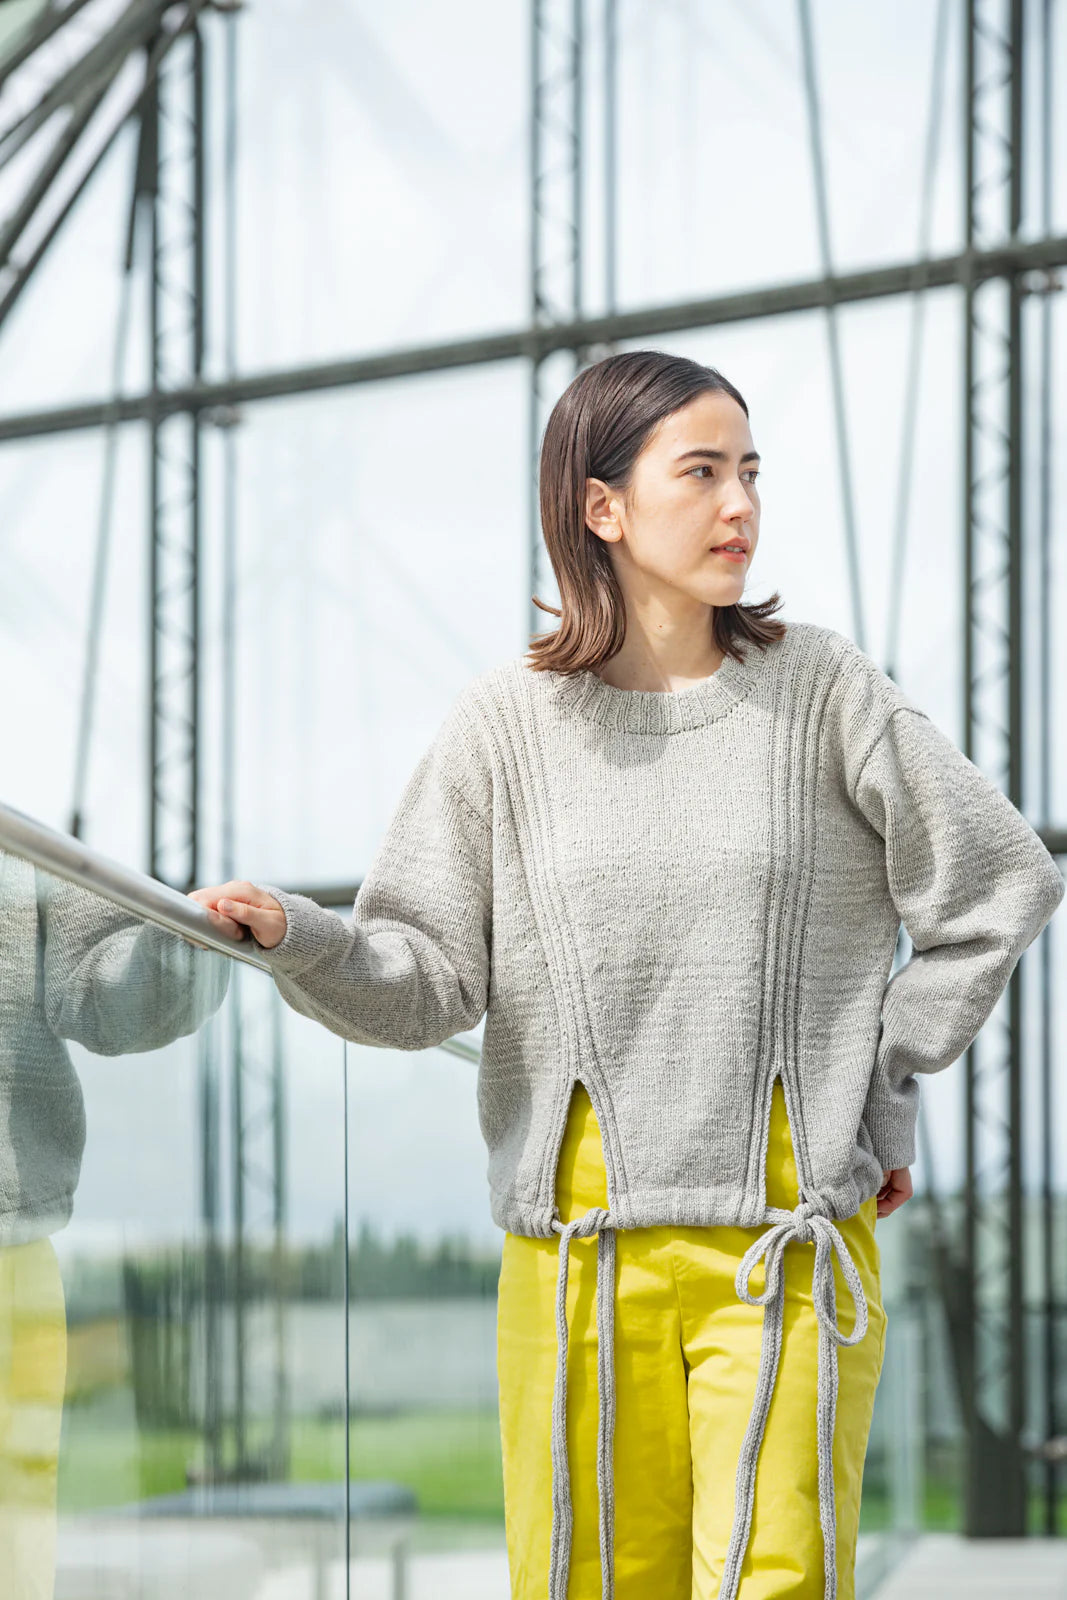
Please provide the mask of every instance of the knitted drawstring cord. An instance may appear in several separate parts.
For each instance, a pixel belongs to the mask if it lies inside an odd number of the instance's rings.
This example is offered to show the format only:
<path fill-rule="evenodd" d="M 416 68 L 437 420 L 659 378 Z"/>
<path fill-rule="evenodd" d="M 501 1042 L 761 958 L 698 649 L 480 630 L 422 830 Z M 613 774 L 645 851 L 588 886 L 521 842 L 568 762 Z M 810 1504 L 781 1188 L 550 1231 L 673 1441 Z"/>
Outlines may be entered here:
<path fill-rule="evenodd" d="M 813 1201 L 802 1201 L 792 1210 L 767 1206 L 764 1219 L 770 1225 L 744 1253 L 735 1278 L 736 1294 L 748 1304 L 763 1306 L 760 1360 L 753 1406 L 738 1462 L 735 1493 L 735 1516 L 717 1600 L 735 1600 L 750 1531 L 757 1463 L 779 1365 L 784 1317 L 783 1253 L 789 1241 L 814 1242 L 813 1299 L 819 1325 L 817 1421 L 819 1499 L 824 1548 L 824 1600 L 835 1600 L 837 1585 L 833 1442 L 838 1386 L 837 1345 L 856 1345 L 867 1334 L 868 1309 L 860 1275 L 837 1226 Z M 603 1600 L 614 1600 L 614 1502 L 613 1451 L 616 1399 L 614 1364 L 615 1225 L 607 1208 L 595 1207 L 567 1224 L 553 1217 L 552 1228 L 560 1234 L 556 1309 L 558 1352 L 552 1419 L 552 1526 L 547 1600 L 567 1600 L 573 1522 L 566 1426 L 568 1327 L 566 1306 L 570 1240 L 575 1237 L 598 1236 L 596 1298 L 598 1353 L 598 1425 L 597 1476 Z M 837 1320 L 833 1259 L 836 1250 L 853 1302 L 856 1316 L 851 1334 L 842 1334 Z M 747 1287 L 754 1268 L 766 1256 L 764 1291 L 754 1296 Z"/>

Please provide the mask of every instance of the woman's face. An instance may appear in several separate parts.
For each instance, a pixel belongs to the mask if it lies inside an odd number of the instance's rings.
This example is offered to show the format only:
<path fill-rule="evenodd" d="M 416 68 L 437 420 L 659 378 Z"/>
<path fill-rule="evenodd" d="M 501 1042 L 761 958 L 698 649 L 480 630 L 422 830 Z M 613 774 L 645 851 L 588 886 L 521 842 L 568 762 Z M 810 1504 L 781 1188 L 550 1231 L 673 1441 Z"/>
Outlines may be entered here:
<path fill-rule="evenodd" d="M 660 423 L 637 459 L 630 492 L 626 502 L 597 479 L 587 479 L 587 524 L 610 543 L 612 559 L 625 592 L 636 598 L 667 597 L 672 590 L 704 605 L 725 606 L 740 601 L 758 540 L 760 502 L 755 480 L 759 461 L 744 411 L 728 394 L 706 391 Z M 743 548 L 739 558 L 722 553 L 722 547 L 735 542 Z"/>

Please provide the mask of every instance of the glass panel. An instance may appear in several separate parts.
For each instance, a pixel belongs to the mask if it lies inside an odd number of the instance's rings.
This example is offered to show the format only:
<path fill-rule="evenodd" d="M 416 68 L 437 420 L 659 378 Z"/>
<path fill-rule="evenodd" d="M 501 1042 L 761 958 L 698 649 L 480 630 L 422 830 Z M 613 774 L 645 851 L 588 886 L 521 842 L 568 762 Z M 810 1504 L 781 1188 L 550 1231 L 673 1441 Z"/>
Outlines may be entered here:
<path fill-rule="evenodd" d="M 619 6 L 617 146 L 617 301 L 621 309 L 746 291 L 821 275 L 812 151 L 805 91 L 805 59 L 795 8 L 760 4 L 732 7 L 715 14 L 699 0 L 668 0 L 656 6 Z M 939 116 L 933 204 L 924 239 L 922 201 L 938 8 L 907 0 L 891 12 L 860 6 L 825 7 L 811 33 L 833 269 L 842 273 L 910 258 L 925 245 L 934 256 L 961 248 L 960 49 L 950 47 L 936 97 Z M 600 29 L 591 29 L 589 52 L 596 60 L 586 99 L 589 172 L 599 175 L 601 117 Z M 594 225 L 586 258 L 589 309 L 599 309 L 603 272 Z"/>
<path fill-rule="evenodd" d="M 344 1191 L 343 1045 L 287 1011 L 268 974 L 144 922 L 116 905 L 11 855 L 0 854 L 2 937 L 0 1008 L 0 1566 L 14 1596 L 48 1594 L 54 1563 L 56 1600 L 112 1600 L 116 1596 L 187 1596 L 343 1593 L 345 1540 Z"/>
<path fill-rule="evenodd" d="M 895 1215 L 877 1222 L 877 1241 L 881 1258 L 882 1296 L 888 1319 L 887 1339 L 882 1374 L 876 1393 L 864 1472 L 856 1571 L 856 1596 L 874 1596 L 881 1581 L 899 1561 L 908 1541 L 923 1527 L 924 1497 L 935 1485 L 924 1482 L 925 1411 L 930 1375 L 932 1343 L 940 1329 L 938 1297 L 932 1284 L 919 1294 L 910 1275 L 915 1254 L 910 1233 L 914 1208 L 923 1206 L 915 1197 Z M 939 1367 L 940 1395 L 948 1396 L 947 1375 Z"/>
<path fill-rule="evenodd" d="M 522 650 L 529 586 L 526 578 L 524 440 L 527 374 L 515 363 L 246 408 L 238 442 L 239 514 L 237 649 L 241 682 L 235 770 L 271 765 L 271 804 L 244 809 L 240 872 L 255 879 L 258 862 L 270 863 L 270 881 L 296 884 L 347 881 L 366 870 L 405 783 L 456 696 L 471 676 Z M 209 612 L 203 676 L 210 706 L 224 619 Z M 208 494 L 206 547 L 220 550 L 223 535 L 214 515 L 223 498 Z M 219 461 L 210 438 L 204 467 L 210 485 Z"/>
<path fill-rule="evenodd" d="M 503 1236 L 490 1219 L 475 1095 L 477 1064 L 444 1048 L 417 1052 L 385 1051 L 349 1043 L 351 1491 L 354 1511 L 362 1494 L 383 1479 L 412 1496 L 414 1514 L 409 1528 L 384 1528 L 354 1514 L 352 1525 L 352 1595 L 462 1595 L 465 1600 L 503 1600 L 510 1590 L 504 1519 L 496 1356 L 496 1298 Z M 462 1039 L 477 1043 L 482 1027 Z"/>
<path fill-rule="evenodd" d="M 342 0 L 317 10 L 311 27 L 302 0 L 275 0 L 271 6 L 245 13 L 239 32 L 240 71 L 238 172 L 240 277 L 238 344 L 243 365 L 256 370 L 512 329 L 525 320 L 528 308 L 528 17 L 525 7 L 461 0 L 440 8 L 406 0 L 385 7 L 367 0 Z M 221 27 L 204 29 L 218 80 L 213 103 L 221 105 Z"/>
<path fill-rule="evenodd" d="M 242 12 L 237 29 L 237 344 L 241 368 L 257 371 L 515 329 L 528 315 L 528 22 L 524 7 L 456 0 L 447 8 L 339 0 L 309 19 L 301 0 L 275 0 L 269 7 Z M 123 305 L 123 257 L 137 154 L 137 125 L 126 122 L 5 321 L 0 409 L 12 411 L 101 398 L 112 392 Z M 200 28 L 204 45 L 206 124 L 206 269 L 204 377 L 210 381 L 225 374 L 226 32 L 230 19 L 203 11 Z M 191 58 L 185 42 L 174 47 L 164 72 L 164 219 L 171 273 L 185 270 L 174 240 L 184 238 Z M 132 102 L 143 75 L 143 59 L 134 53 L 54 189 L 65 199 Z M 148 230 L 139 234 L 122 379 L 132 393 L 149 385 Z M 75 50 L 69 38 L 24 65 L 12 80 L 11 107 L 32 106 Z M 52 127 L 0 180 L 0 214 L 9 215 L 57 138 Z M 88 6 L 70 30 L 80 53 L 113 26 L 120 4 Z M 45 224 L 34 222 L 27 239 L 34 244 Z"/>
<path fill-rule="evenodd" d="M 89 636 L 98 559 L 105 560 L 106 586 L 92 702 L 92 739 L 83 799 L 83 833 L 97 850 L 138 865 L 148 859 L 149 798 L 146 705 L 150 538 L 145 528 L 149 454 L 141 428 L 119 429 L 114 500 L 106 538 L 100 532 L 101 497 L 106 476 L 104 434 L 96 431 L 10 444 L 0 451 L 0 513 L 4 528 L 3 579 L 0 583 L 0 682 L 20 685 L 20 692 L 5 695 L 3 801 L 56 828 L 70 829 L 74 761 L 86 714 L 83 688 L 90 669 Z"/>
<path fill-rule="evenodd" d="M 114 391 L 116 359 L 126 284 L 123 265 L 138 147 L 138 118 L 128 116 L 144 83 L 144 52 L 130 52 L 107 91 L 3 257 L 5 298 L 28 267 L 31 273 L 4 312 L 0 329 L 5 357 L 0 374 L 0 408 L 7 412 L 102 399 Z M 4 82 L 0 127 L 6 136 L 93 49 L 106 42 L 124 8 L 110 0 L 75 8 L 78 14 L 16 68 Z M 12 221 L 72 124 L 66 109 L 55 110 L 24 144 L 6 144 L 0 168 L 0 211 L 6 224 Z M 130 306 L 130 327 L 120 379 L 136 391 L 150 383 L 150 346 L 147 284 L 148 232 L 138 231 Z M 4 3 L 1 27 L 7 35 L 7 14 L 16 8 Z M 184 46 L 179 46 L 178 73 L 186 72 Z M 19 16 L 29 21 L 28 8 L 18 5 Z M 49 232 L 58 220 L 58 230 L 46 246 Z"/>

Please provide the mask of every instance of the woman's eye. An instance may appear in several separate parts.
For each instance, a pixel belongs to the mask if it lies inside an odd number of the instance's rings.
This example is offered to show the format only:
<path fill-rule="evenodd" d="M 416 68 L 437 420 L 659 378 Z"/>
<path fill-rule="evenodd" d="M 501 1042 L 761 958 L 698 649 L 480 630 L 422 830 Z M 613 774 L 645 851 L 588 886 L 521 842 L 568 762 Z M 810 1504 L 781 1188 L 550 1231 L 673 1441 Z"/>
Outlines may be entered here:
<path fill-rule="evenodd" d="M 710 472 L 713 470 L 709 464 L 703 464 L 688 470 L 690 473 L 699 472 Z M 747 469 L 745 476 L 753 483 L 760 474 L 760 469 Z"/>

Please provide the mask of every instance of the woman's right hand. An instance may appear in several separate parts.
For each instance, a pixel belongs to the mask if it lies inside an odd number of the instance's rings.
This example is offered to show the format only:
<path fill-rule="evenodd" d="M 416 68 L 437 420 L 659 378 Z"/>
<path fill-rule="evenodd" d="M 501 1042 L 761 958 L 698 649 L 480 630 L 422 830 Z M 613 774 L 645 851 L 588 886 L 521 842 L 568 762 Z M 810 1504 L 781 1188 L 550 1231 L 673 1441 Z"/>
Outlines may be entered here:
<path fill-rule="evenodd" d="M 205 907 L 219 930 L 239 941 L 245 938 L 246 927 L 263 947 L 272 948 L 281 942 L 286 932 L 287 924 L 284 910 L 274 897 L 243 880 L 232 880 L 224 884 L 199 888 L 187 895 Z"/>
<path fill-rule="evenodd" d="M 883 1186 L 877 1193 L 877 1217 L 883 1217 L 889 1215 L 912 1197 L 913 1191 L 910 1168 L 906 1167 L 887 1171 L 883 1169 Z"/>

